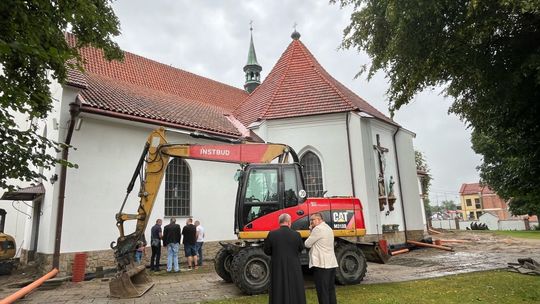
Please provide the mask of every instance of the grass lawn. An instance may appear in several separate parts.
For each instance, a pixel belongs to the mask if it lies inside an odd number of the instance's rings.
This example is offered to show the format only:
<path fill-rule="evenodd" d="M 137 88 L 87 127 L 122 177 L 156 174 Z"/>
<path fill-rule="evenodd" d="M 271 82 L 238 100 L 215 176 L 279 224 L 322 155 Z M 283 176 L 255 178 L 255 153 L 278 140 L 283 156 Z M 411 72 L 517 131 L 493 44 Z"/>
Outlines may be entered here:
<path fill-rule="evenodd" d="M 469 303 L 540 303 L 540 277 L 509 272 L 505 270 L 479 272 L 448 276 L 439 278 L 398 283 L 373 284 L 371 285 L 365 284 L 337 287 L 337 298 L 339 304 L 354 303 L 456 303 L 462 304 Z M 208 302 L 228 304 L 237 303 L 243 304 L 268 303 L 268 295 L 259 295 L 236 298 L 227 300 Z M 306 290 L 307 303 L 317 303 L 315 289 Z"/>
<path fill-rule="evenodd" d="M 535 231 L 537 230 L 531 231 L 512 231 L 508 230 L 510 231 L 489 231 L 498 235 L 514 237 L 519 238 L 536 239 L 540 239 L 540 231 Z"/>

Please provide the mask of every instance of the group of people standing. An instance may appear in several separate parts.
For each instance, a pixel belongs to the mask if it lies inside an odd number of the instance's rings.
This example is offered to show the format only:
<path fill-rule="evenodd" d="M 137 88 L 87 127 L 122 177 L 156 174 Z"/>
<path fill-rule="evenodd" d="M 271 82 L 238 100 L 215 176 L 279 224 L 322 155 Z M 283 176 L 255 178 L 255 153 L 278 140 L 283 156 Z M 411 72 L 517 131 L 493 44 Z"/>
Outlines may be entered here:
<path fill-rule="evenodd" d="M 188 266 L 188 270 L 195 269 L 203 265 L 203 246 L 205 238 L 205 230 L 198 220 L 194 222 L 192 218 L 188 218 L 185 225 L 182 230 L 180 225 L 176 223 L 176 218 L 171 218 L 169 224 L 162 229 L 162 219 L 157 219 L 155 224 L 151 229 L 151 249 L 152 253 L 150 261 L 150 267 L 152 271 L 159 271 L 162 246 L 167 248 L 167 272 L 180 272 L 178 253 L 180 249 L 180 241 L 184 246 L 184 251 Z"/>
<path fill-rule="evenodd" d="M 299 233 L 291 228 L 291 216 L 285 213 L 279 216 L 279 222 L 280 228 L 270 232 L 264 244 L 264 252 L 271 257 L 271 278 L 269 296 L 269 303 L 294 304 L 306 303 L 304 283 L 299 255 L 305 247 L 310 248 L 309 255 L 309 267 L 313 269 L 314 280 L 319 304 L 337 304 L 335 289 L 335 276 L 338 265 L 334 250 L 334 237 L 332 229 L 325 223 L 321 213 L 313 213 L 310 217 L 310 236 L 303 242 Z"/>
<path fill-rule="evenodd" d="M 332 229 L 325 222 L 321 213 L 313 213 L 310 217 L 310 235 L 304 242 L 299 233 L 291 228 L 291 218 L 289 214 L 284 213 L 279 216 L 280 228 L 270 232 L 264 244 L 264 252 L 271 257 L 271 278 L 269 296 L 269 303 L 292 304 L 306 304 L 304 282 L 299 255 L 305 248 L 309 248 L 309 267 L 313 269 L 314 280 L 319 304 L 337 304 L 335 288 L 336 269 L 338 265 L 334 250 L 334 235 Z M 180 242 L 183 238 L 185 255 L 187 259 L 188 269 L 196 269 L 202 265 L 203 260 L 202 249 L 205 237 L 205 231 L 200 222 L 189 218 L 182 230 L 175 218 L 171 218 L 169 224 L 162 229 L 162 220 L 158 219 L 151 229 L 151 245 L 152 253 L 150 265 L 152 271 L 159 271 L 162 244 L 167 250 L 167 272 L 180 272 L 178 257 Z"/>

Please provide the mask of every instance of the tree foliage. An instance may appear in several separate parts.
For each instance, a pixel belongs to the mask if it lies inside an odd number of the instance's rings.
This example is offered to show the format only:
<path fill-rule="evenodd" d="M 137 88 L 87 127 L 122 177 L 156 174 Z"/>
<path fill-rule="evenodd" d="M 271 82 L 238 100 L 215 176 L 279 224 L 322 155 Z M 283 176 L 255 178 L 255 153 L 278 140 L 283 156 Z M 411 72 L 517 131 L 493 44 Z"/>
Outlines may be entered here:
<path fill-rule="evenodd" d="M 410 102 L 418 92 L 438 86 L 443 87 L 446 94 L 455 99 L 450 111 L 458 115 L 472 130 L 473 149 L 483 156 L 483 162 L 479 169 L 482 180 L 505 198 L 513 198 L 540 205 L 540 79 L 540 0 L 445 0 L 437 1 L 425 0 L 411 1 L 389 0 L 341 0 L 341 5 L 353 5 L 355 9 L 351 17 L 351 23 L 344 31 L 342 47 L 364 50 L 373 60 L 367 71 L 369 79 L 379 70 L 385 71 L 390 83 L 388 92 L 390 113 Z"/>
<path fill-rule="evenodd" d="M 103 50 L 108 59 L 122 59 L 121 49 L 110 38 L 119 34 L 119 22 L 112 9 L 108 0 L 87 0 L 79 1 L 59 0 L 55 1 L 43 0 L 2 0 L 0 4 L 0 156 L 0 187 L 13 189 L 10 179 L 25 181 L 35 181 L 42 177 L 38 168 L 50 168 L 57 163 L 67 164 L 52 155 L 45 153 L 47 148 L 61 149 L 60 144 L 50 140 L 38 133 L 38 122 L 46 117 L 54 105 L 49 89 L 52 78 L 60 83 L 65 83 L 68 67 L 82 69 L 82 61 L 76 48 L 89 45 Z M 63 36 L 68 30 L 77 36 L 77 47 L 70 47 Z M 15 115 L 21 115 L 27 119 L 27 126 L 17 125 Z"/>
<path fill-rule="evenodd" d="M 511 199 L 509 203 L 509 209 L 512 214 L 517 215 L 524 215 L 526 214 L 530 216 L 535 215 L 540 215 L 540 204 L 536 204 L 534 201 L 530 200 L 525 200 L 517 198 L 513 199 Z"/>

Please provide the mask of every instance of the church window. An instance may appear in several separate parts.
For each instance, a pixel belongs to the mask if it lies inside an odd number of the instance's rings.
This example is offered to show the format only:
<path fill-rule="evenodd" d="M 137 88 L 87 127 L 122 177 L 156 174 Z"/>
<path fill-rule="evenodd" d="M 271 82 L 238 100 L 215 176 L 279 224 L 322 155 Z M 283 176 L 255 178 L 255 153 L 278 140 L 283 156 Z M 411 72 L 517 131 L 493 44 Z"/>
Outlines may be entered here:
<path fill-rule="evenodd" d="M 190 216 L 191 211 L 190 208 L 190 170 L 186 161 L 180 158 L 174 158 L 169 164 L 166 171 L 165 192 L 165 216 Z"/>
<path fill-rule="evenodd" d="M 306 190 L 308 197 L 315 197 L 323 195 L 323 187 L 322 170 L 321 163 L 318 156 L 314 153 L 309 151 L 303 155 L 300 160 L 303 169 L 303 173 Z"/>

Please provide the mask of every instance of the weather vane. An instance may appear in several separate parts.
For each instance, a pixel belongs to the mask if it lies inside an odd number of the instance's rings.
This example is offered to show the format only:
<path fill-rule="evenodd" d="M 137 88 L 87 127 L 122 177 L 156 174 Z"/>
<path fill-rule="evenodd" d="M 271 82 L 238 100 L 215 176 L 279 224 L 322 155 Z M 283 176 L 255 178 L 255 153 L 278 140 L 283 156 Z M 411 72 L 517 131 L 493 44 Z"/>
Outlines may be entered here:
<path fill-rule="evenodd" d="M 296 31 L 297 23 L 295 22 L 293 26 L 294 30 L 295 31 Z"/>
<path fill-rule="evenodd" d="M 252 27 L 253 21 L 254 20 L 250 20 L 249 25 L 250 23 L 250 31 L 254 30 L 253 29 Z"/>

